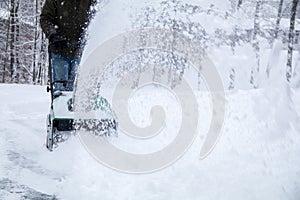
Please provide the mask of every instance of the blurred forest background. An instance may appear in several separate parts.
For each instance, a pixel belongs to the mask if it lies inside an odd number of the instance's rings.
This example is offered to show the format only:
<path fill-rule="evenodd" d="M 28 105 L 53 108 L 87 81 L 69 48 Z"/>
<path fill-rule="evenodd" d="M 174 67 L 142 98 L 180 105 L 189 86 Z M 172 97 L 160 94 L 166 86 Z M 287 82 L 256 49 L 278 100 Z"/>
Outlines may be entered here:
<path fill-rule="evenodd" d="M 0 5 L 0 18 L 1 22 L 0 31 L 0 82 L 5 83 L 18 83 L 41 84 L 45 84 L 47 80 L 47 44 L 39 24 L 39 16 L 44 0 L 1 0 Z"/>
<path fill-rule="evenodd" d="M 0 0 L 0 19 L 1 23 L 0 30 L 0 83 L 14 83 L 37 84 L 43 85 L 47 83 L 48 79 L 48 70 L 47 41 L 41 30 L 39 23 L 39 17 L 44 0 Z M 284 76 L 289 83 L 293 76 L 294 67 L 293 58 L 293 53 L 299 50 L 300 12 L 300 6 L 297 0 L 224 0 L 230 3 L 231 9 L 226 12 L 225 18 L 231 19 L 233 15 L 237 18 L 240 11 L 247 16 L 247 20 L 251 20 L 251 26 L 237 26 L 231 31 L 219 29 L 215 31 L 215 35 L 220 38 L 215 40 L 216 46 L 221 45 L 228 45 L 234 50 L 241 41 L 251 44 L 259 57 L 261 49 L 259 42 L 261 39 L 268 40 L 271 50 L 275 40 L 281 40 L 283 44 L 283 48 L 287 51 L 286 70 Z M 259 70 L 259 58 L 257 58 L 258 62 L 258 67 L 253 69 L 250 79 L 255 79 L 255 70 Z M 214 10 L 214 6 L 212 3 L 210 8 L 202 11 L 218 13 L 218 10 Z M 164 2 L 177 2 L 177 5 L 181 5 L 185 1 L 169 0 Z M 189 5 L 185 4 L 186 13 L 191 13 Z M 143 17 L 146 18 L 151 10 L 148 10 Z M 182 6 L 177 8 L 182 10 Z M 229 75 L 234 76 L 234 72 Z M 171 27 L 175 28 L 174 23 Z"/>

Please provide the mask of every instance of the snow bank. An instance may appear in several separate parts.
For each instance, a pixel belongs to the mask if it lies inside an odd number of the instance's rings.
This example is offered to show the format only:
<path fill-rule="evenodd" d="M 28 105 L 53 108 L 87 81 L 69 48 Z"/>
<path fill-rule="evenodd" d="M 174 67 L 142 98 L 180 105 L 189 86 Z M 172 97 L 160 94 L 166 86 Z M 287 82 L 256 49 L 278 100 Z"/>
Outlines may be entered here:
<path fill-rule="evenodd" d="M 213 152 L 205 160 L 199 160 L 199 152 L 209 125 L 211 114 L 209 98 L 204 92 L 197 95 L 200 103 L 200 114 L 199 133 L 194 143 L 187 153 L 175 164 L 163 170 L 151 174 L 137 175 L 120 173 L 104 166 L 95 161 L 84 149 L 76 136 L 62 145 L 52 153 L 48 152 L 44 145 L 46 127 L 45 120 L 49 105 L 49 97 L 44 87 L 19 85 L 0 85 L 0 110 L 1 114 L 0 139 L 0 199 L 19 199 L 29 193 L 35 197 L 44 195 L 44 199 L 56 197 L 60 199 L 178 199 L 275 199 L 298 199 L 300 192 L 300 183 L 299 179 L 300 171 L 300 141 L 299 128 L 300 97 L 299 92 L 285 87 L 277 89 L 242 91 L 227 93 L 226 98 L 227 102 L 226 115 L 222 136 Z M 139 95 L 134 102 L 143 107 L 146 98 Z M 130 141 L 126 147 L 134 151 L 135 141 Z M 125 145 L 121 135 L 117 144 Z M 161 138 L 166 140 L 173 139 L 167 134 Z M 168 97 L 165 101 L 171 101 Z"/>

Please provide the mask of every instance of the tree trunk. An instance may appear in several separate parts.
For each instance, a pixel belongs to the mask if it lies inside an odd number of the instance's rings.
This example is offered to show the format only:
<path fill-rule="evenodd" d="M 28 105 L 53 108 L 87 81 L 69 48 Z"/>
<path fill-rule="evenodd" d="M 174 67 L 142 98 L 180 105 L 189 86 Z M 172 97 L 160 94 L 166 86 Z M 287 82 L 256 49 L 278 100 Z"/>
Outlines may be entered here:
<path fill-rule="evenodd" d="M 32 65 L 33 63 L 32 70 L 32 75 L 33 75 L 32 79 L 32 83 L 35 84 L 36 84 L 36 65 L 37 51 L 37 47 L 38 37 L 37 39 L 38 33 L 38 0 L 36 0 L 35 3 L 35 24 L 34 39 L 33 54 L 33 58 Z"/>
<path fill-rule="evenodd" d="M 260 63 L 260 46 L 258 38 L 258 35 L 260 31 L 260 25 L 259 21 L 260 9 L 262 4 L 262 0 L 257 0 L 255 11 L 254 22 L 253 36 L 252 41 L 253 39 L 252 45 L 254 49 L 256 57 L 256 67 L 252 67 L 251 72 L 250 82 L 253 86 L 253 88 L 258 88 L 258 81 L 257 83 L 259 73 Z"/>
<path fill-rule="evenodd" d="M 10 63 L 11 81 L 16 83 L 19 81 L 19 77 L 18 73 L 19 67 L 18 48 L 19 37 L 20 31 L 18 16 L 19 0 L 11 0 L 10 19 Z"/>
<path fill-rule="evenodd" d="M 276 24 L 274 36 L 274 39 L 273 42 L 276 38 L 277 40 L 279 29 L 280 23 L 282 15 L 283 1 L 284 0 L 280 0 L 277 14 Z"/>
<path fill-rule="evenodd" d="M 11 3 L 10 16 L 10 49 L 10 69 L 11 81 L 13 81 L 15 73 L 15 52 L 14 54 L 15 48 L 15 15 L 15 2 L 16 1 L 12 0 L 9 2 Z"/>
<path fill-rule="evenodd" d="M 286 77 L 288 82 L 290 82 L 292 77 L 292 69 L 293 71 L 292 65 L 293 53 L 294 37 L 295 23 L 296 15 L 298 0 L 293 0 L 291 12 L 290 24 L 288 46 L 287 66 L 286 73 Z"/>
<path fill-rule="evenodd" d="M 7 72 L 8 55 L 7 56 L 8 49 L 10 45 L 9 41 L 10 37 L 10 25 L 11 17 L 9 14 L 9 18 L 7 22 L 7 27 L 6 31 L 7 29 L 6 37 L 5 50 L 4 54 L 3 73 L 2 82 L 5 83 L 7 78 L 7 77 L 6 74 L 7 76 L 6 70 Z"/>
<path fill-rule="evenodd" d="M 18 12 L 19 10 L 19 6 L 20 0 L 15 0 L 15 32 L 16 30 L 15 39 L 15 43 L 16 43 L 14 47 L 15 47 L 15 60 L 16 64 L 15 65 L 16 73 L 15 82 L 18 83 L 20 82 L 20 74 L 21 76 L 20 67 L 20 60 L 19 55 L 20 47 L 19 49 L 20 43 L 20 25 Z"/>

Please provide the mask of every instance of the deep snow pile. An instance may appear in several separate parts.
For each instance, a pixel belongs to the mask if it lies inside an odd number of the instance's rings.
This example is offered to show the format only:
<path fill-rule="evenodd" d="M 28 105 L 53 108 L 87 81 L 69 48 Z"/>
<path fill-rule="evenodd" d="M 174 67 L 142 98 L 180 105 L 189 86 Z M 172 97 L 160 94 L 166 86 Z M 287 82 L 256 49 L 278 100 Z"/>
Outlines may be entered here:
<path fill-rule="evenodd" d="M 199 129 L 199 134 L 189 151 L 175 164 L 163 170 L 151 174 L 135 175 L 120 173 L 103 166 L 94 160 L 83 148 L 76 136 L 51 153 L 47 151 L 44 145 L 45 133 L 45 117 L 48 111 L 49 97 L 44 87 L 36 86 L 12 85 L 0 85 L 0 110 L 1 114 L 0 141 L 0 199 L 25 199 L 26 195 L 30 199 L 51 199 L 55 196 L 60 199 L 192 199 L 298 199 L 300 192 L 300 164 L 300 129 L 299 124 L 300 98 L 299 91 L 291 90 L 287 88 L 262 90 L 241 91 L 226 94 L 227 106 L 223 133 L 213 152 L 205 160 L 199 160 L 199 152 L 209 123 L 210 111 L 209 101 L 206 94 L 198 94 L 201 113 Z M 141 102 L 145 97 L 139 96 Z M 168 138 L 167 134 L 163 138 Z"/>

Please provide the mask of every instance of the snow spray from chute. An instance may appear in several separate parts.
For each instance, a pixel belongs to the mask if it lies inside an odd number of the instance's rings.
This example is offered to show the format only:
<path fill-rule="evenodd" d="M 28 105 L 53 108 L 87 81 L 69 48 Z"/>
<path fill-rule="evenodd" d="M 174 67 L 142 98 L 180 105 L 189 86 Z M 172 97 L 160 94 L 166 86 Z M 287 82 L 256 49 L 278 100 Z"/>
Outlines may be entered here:
<path fill-rule="evenodd" d="M 127 152 L 116 147 L 107 140 L 95 140 L 93 135 L 85 132 L 80 133 L 80 140 L 92 156 L 101 163 L 113 169 L 128 173 L 149 173 L 169 166 L 183 156 L 193 142 L 197 134 L 199 115 L 197 99 L 192 89 L 184 78 L 174 88 L 169 86 L 167 78 L 163 78 L 158 81 L 153 79 L 154 65 L 148 64 L 141 68 L 141 65 L 126 71 L 118 82 L 113 92 L 112 107 L 116 115 L 120 129 L 126 134 L 136 139 L 146 139 L 154 136 L 158 134 L 162 128 L 166 117 L 163 109 L 159 106 L 154 106 L 151 110 L 151 114 L 152 122 L 150 126 L 142 128 L 135 125 L 131 120 L 128 111 L 128 101 L 132 93 L 136 92 L 140 88 L 132 88 L 131 84 L 137 71 L 140 73 L 139 86 L 152 85 L 158 85 L 166 89 L 175 95 L 180 104 L 182 111 L 182 119 L 180 128 L 174 140 L 162 149 L 158 151 L 146 154 L 136 154 Z M 154 49 L 160 52 L 170 52 L 175 55 L 184 59 L 192 65 L 194 71 L 201 74 L 204 78 L 210 92 L 213 107 L 212 118 L 209 130 L 200 151 L 200 159 L 204 159 L 212 151 L 218 140 L 221 134 L 225 113 L 225 99 L 223 83 L 217 69 L 201 47 L 184 35 L 175 31 L 153 28 L 144 28 L 144 29 L 128 31 L 118 35 L 110 39 L 102 44 L 91 53 L 83 64 L 79 71 L 75 96 L 75 119 L 94 118 L 98 115 L 94 109 L 86 109 L 93 104 L 93 97 L 99 93 L 99 79 L 105 72 L 107 68 L 113 61 L 122 56 L 141 49 Z M 162 66 L 155 65 L 156 70 Z"/>

